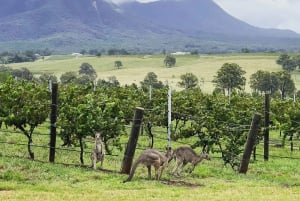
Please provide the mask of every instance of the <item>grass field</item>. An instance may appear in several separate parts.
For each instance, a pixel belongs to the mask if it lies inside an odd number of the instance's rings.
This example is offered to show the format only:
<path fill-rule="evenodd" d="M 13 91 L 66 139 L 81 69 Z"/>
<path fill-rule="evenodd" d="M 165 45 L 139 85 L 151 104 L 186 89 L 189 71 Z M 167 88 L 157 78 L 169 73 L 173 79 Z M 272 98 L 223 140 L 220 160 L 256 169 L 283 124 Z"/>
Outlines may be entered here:
<path fill-rule="evenodd" d="M 34 62 L 28 63 L 10 64 L 11 67 L 16 68 L 26 67 L 34 73 L 38 74 L 42 72 L 53 73 L 59 78 L 62 73 L 70 71 L 74 71 L 78 72 L 80 65 L 84 62 L 91 64 L 98 74 L 98 78 L 105 79 L 111 76 L 116 76 L 116 77 L 122 85 L 134 83 L 139 84 L 145 77 L 148 72 L 153 72 L 158 76 L 158 80 L 165 82 L 167 81 L 174 89 L 178 88 L 177 84 L 180 79 L 180 75 L 190 72 L 194 74 L 201 80 L 200 85 L 201 89 L 205 92 L 211 92 L 214 87 L 212 81 L 213 78 L 224 63 L 238 63 L 246 73 L 247 84 L 245 89 L 250 92 L 249 81 L 249 76 L 259 70 L 266 70 L 271 72 L 281 70 L 280 66 L 276 64 L 276 60 L 279 54 L 226 54 L 224 55 L 194 55 L 176 56 L 176 66 L 171 68 L 166 68 L 163 63 L 164 55 L 143 55 L 113 56 L 91 57 L 88 56 L 76 57 L 69 55 L 59 55 L 47 57 L 43 60 L 38 60 Z M 115 69 L 114 64 L 116 60 L 122 61 L 123 66 L 120 70 Z M 300 85 L 300 78 L 298 74 L 294 74 L 294 78 L 297 86 Z"/>
<path fill-rule="evenodd" d="M 0 156 L 0 200 L 13 201 L 28 201 L 41 200 L 45 201 L 62 200 L 66 201 L 97 200 L 122 200 L 126 201 L 137 200 L 157 200 L 188 201 L 192 200 L 253 201 L 259 200 L 270 201 L 298 201 L 300 196 L 300 151 L 290 152 L 289 147 L 282 148 L 270 147 L 270 158 L 268 162 L 263 161 L 262 150 L 263 144 L 259 145 L 257 152 L 257 160 L 250 163 L 247 174 L 240 174 L 234 171 L 228 166 L 224 166 L 222 161 L 217 153 L 211 154 L 212 159 L 209 161 L 205 161 L 196 167 L 193 173 L 189 174 L 185 171 L 180 178 L 169 174 L 175 162 L 171 162 L 163 174 L 162 181 L 147 180 L 147 172 L 146 168 L 142 166 L 138 167 L 132 181 L 127 183 L 122 182 L 128 176 L 119 173 L 123 157 L 122 153 L 116 158 L 106 157 L 104 163 L 104 170 L 99 170 L 95 171 L 85 166 L 75 165 L 63 165 L 62 162 L 53 164 L 47 163 L 47 150 L 42 150 L 35 148 L 36 157 L 41 160 L 33 161 L 26 159 L 26 146 L 23 148 L 9 144 L 5 145 L 0 144 L 1 148 Z M 70 152 L 62 155 L 58 149 L 56 161 L 70 162 L 76 157 L 78 165 L 78 153 L 74 152 Z M 40 139 L 34 138 L 34 142 L 41 141 L 48 141 L 48 136 L 41 136 Z M 142 143 L 147 141 L 145 137 L 141 136 L 138 143 Z M 19 157 L 9 157 L 3 156 L 18 153 Z M 272 136 L 278 137 L 278 132 L 271 132 Z M 156 141 L 156 145 L 163 146 L 164 142 L 160 142 Z M 16 140 L 15 133 L 13 139 L 6 136 L 9 141 Z M 173 148 L 180 145 L 173 141 Z M 136 158 L 138 154 L 141 150 L 137 150 Z M 189 169 L 190 165 L 185 168 Z"/>

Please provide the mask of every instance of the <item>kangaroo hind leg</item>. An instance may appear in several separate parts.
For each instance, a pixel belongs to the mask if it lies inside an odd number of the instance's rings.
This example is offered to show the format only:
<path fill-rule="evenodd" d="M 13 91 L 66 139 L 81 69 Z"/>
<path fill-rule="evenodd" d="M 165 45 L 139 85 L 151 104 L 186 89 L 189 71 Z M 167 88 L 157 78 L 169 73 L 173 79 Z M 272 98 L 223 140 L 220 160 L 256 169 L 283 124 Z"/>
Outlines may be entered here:
<path fill-rule="evenodd" d="M 148 179 L 151 180 L 151 165 L 147 165 L 148 175 Z"/>

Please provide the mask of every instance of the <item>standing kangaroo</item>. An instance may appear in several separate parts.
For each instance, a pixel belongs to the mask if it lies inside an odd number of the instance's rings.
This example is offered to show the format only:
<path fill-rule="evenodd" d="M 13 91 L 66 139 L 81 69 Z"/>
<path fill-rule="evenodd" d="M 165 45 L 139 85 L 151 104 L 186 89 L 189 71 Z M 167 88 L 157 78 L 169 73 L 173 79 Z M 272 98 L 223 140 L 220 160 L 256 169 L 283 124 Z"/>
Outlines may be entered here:
<path fill-rule="evenodd" d="M 180 174 L 184 167 L 187 163 L 191 163 L 192 164 L 192 168 L 190 172 L 191 173 L 192 173 L 196 165 L 202 161 L 203 159 L 210 160 L 210 158 L 208 154 L 204 153 L 197 155 L 195 151 L 192 148 L 184 146 L 181 146 L 174 150 L 172 156 L 169 161 L 170 162 L 174 157 L 176 162 L 174 169 L 172 170 L 172 174 L 175 174 L 180 175 Z M 179 168 L 180 166 L 180 170 Z"/>
<path fill-rule="evenodd" d="M 91 157 L 92 165 L 90 165 L 94 168 L 92 169 L 96 169 L 96 163 L 100 161 L 101 162 L 101 166 L 102 168 L 103 164 L 105 152 L 102 140 L 101 139 L 101 134 L 98 132 L 96 132 L 95 135 L 95 146 L 93 150 L 92 149 Z"/>
<path fill-rule="evenodd" d="M 164 155 L 158 151 L 153 149 L 148 149 L 142 152 L 133 165 L 128 178 L 123 182 L 126 182 L 131 181 L 137 167 L 140 163 L 146 166 L 148 170 L 148 178 L 151 179 L 151 165 L 153 165 L 155 169 L 155 174 L 156 180 L 159 180 L 160 179 L 164 169 L 168 164 L 169 159 L 172 155 L 172 151 L 170 147 L 166 149 L 168 150 L 167 151 L 166 155 Z M 159 172 L 159 168 L 160 170 L 160 175 Z"/>

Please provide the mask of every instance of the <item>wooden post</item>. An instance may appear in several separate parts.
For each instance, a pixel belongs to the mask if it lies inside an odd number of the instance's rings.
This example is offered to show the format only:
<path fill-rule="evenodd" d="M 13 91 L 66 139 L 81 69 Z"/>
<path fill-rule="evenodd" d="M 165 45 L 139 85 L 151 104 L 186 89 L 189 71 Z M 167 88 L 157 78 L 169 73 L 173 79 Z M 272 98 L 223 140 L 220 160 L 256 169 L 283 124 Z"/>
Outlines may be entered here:
<path fill-rule="evenodd" d="M 265 97 L 265 122 L 264 139 L 264 160 L 267 161 L 268 161 L 269 157 L 269 124 L 270 120 L 269 116 L 270 112 L 270 94 L 267 94 L 266 92 Z"/>
<path fill-rule="evenodd" d="M 52 87 L 52 101 L 51 106 L 50 123 L 50 147 L 49 158 L 49 162 L 54 162 L 55 160 L 55 156 L 56 138 L 56 127 L 57 111 L 58 90 L 58 85 L 57 83 L 53 83 L 51 89 Z"/>
<path fill-rule="evenodd" d="M 142 122 L 144 110 L 143 108 L 137 107 L 135 111 L 133 122 L 131 130 L 131 134 L 127 144 L 126 150 L 125 151 L 121 169 L 121 173 L 128 174 L 129 174 L 131 169 L 132 163 L 134 156 L 138 139 L 140 129 Z"/>
<path fill-rule="evenodd" d="M 261 119 L 261 116 L 258 114 L 254 114 L 251 126 L 245 147 L 245 148 L 239 171 L 239 173 L 246 173 L 248 169 L 248 166 L 250 161 L 251 153 L 253 149 L 255 143 L 257 132 L 258 134 L 259 127 L 259 123 Z"/>
<path fill-rule="evenodd" d="M 292 153 L 294 149 L 293 142 L 293 133 L 291 133 L 290 136 L 290 144 L 291 146 L 290 149 Z"/>

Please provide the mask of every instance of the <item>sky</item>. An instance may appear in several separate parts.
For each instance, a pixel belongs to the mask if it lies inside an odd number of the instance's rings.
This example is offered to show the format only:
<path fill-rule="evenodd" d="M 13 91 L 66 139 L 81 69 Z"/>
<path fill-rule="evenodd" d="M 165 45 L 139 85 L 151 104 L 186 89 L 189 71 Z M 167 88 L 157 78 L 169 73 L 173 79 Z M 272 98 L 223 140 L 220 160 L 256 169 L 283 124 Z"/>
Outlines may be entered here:
<path fill-rule="evenodd" d="M 265 28 L 269 28 L 288 29 L 300 33 L 300 0 L 212 0 L 216 3 L 229 14 L 243 21 L 255 26 Z M 159 0 L 107 0 L 115 3 L 119 3 L 131 1 L 137 1 L 145 3 Z"/>

